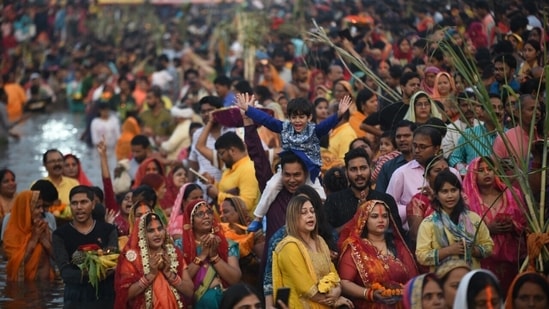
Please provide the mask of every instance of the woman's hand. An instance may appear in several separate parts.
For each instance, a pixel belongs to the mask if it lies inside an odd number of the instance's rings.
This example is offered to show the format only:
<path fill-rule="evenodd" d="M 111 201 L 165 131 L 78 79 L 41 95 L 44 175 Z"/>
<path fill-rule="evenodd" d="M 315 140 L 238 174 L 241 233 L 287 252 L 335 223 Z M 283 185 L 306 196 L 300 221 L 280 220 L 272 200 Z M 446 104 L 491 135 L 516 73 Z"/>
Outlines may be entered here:
<path fill-rule="evenodd" d="M 338 109 L 338 117 L 340 117 L 349 109 L 353 102 L 352 101 L 350 96 L 346 96 L 339 102 Z"/>
<path fill-rule="evenodd" d="M 400 301 L 398 298 L 391 296 L 384 296 L 380 293 L 382 292 L 378 290 L 374 292 L 374 300 L 375 302 L 379 302 L 388 305 L 393 305 Z"/>
<path fill-rule="evenodd" d="M 510 232 L 514 231 L 513 230 L 513 224 L 510 220 L 509 222 L 491 222 L 493 223 L 487 225 L 489 230 L 491 234 L 500 234 Z"/>
<path fill-rule="evenodd" d="M 341 306 L 344 306 L 348 308 L 354 308 L 354 305 L 352 301 L 344 297 L 340 296 L 337 300 L 333 306 L 333 307 L 338 308 Z"/>
<path fill-rule="evenodd" d="M 162 253 L 157 253 L 153 255 L 152 255 L 149 262 L 150 270 L 150 274 L 154 275 L 153 276 L 153 279 L 158 275 L 159 271 L 163 271 L 165 267 L 165 265 Z M 150 280 L 152 279 L 148 278 L 146 278 Z"/>
<path fill-rule="evenodd" d="M 105 215 L 105 222 L 111 224 L 113 224 L 116 216 L 119 215 L 117 214 L 119 213 L 112 209 L 108 209 Z"/>
<path fill-rule="evenodd" d="M 460 240 L 461 241 L 457 241 L 451 245 L 445 248 L 447 248 L 450 255 L 464 255 L 465 253 L 465 251 L 464 242 Z"/>
<path fill-rule="evenodd" d="M 220 241 L 219 237 L 213 234 L 208 234 L 211 235 L 210 242 L 212 243 L 210 244 L 208 256 L 211 258 L 218 256 L 218 250 Z"/>
<path fill-rule="evenodd" d="M 162 270 L 163 274 L 165 275 L 167 279 L 171 278 L 171 276 L 168 276 L 172 273 L 170 269 L 171 265 L 171 260 L 168 255 L 166 251 L 162 254 L 162 258 L 164 265 L 164 266 Z"/>

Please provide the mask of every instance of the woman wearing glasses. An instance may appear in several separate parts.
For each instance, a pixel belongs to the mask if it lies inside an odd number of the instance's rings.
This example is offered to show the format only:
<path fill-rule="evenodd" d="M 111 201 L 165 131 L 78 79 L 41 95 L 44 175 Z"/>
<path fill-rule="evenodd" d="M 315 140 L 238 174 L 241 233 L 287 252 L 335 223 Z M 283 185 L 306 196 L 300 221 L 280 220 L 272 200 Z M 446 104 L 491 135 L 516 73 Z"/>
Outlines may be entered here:
<path fill-rule="evenodd" d="M 435 118 L 444 119 L 437 105 L 429 96 L 426 92 L 422 91 L 418 91 L 411 97 L 410 101 L 410 105 L 404 119 L 411 121 L 419 125 L 424 124 L 431 118 Z"/>
<path fill-rule="evenodd" d="M 184 258 L 188 266 L 188 271 L 194 283 L 194 293 L 191 302 L 194 308 L 218 308 L 222 297 L 223 289 L 240 281 L 241 273 L 239 266 L 239 253 L 238 244 L 226 239 L 211 206 L 203 200 L 199 199 L 189 203 L 185 206 L 183 220 L 183 233 L 182 238 L 175 241 L 176 246 L 182 249 Z"/>

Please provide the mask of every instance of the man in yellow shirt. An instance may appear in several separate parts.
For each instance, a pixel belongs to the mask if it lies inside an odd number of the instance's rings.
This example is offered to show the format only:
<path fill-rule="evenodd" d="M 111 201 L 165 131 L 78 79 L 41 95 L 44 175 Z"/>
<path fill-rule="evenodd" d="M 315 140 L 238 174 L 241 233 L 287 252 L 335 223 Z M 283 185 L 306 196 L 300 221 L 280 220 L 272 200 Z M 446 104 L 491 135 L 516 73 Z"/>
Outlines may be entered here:
<path fill-rule="evenodd" d="M 216 154 L 226 167 L 222 174 L 219 182 L 213 183 L 213 185 L 209 186 L 207 192 L 210 197 L 217 200 L 219 205 L 227 198 L 233 196 L 238 196 L 245 202 L 250 215 L 252 215 L 260 195 L 259 185 L 256 177 L 254 164 L 248 155 L 245 145 L 241 138 L 235 132 L 226 132 L 216 140 L 215 145 Z M 200 140 L 197 143 L 197 150 L 202 152 L 205 147 L 200 147 Z M 208 134 L 209 126 L 206 126 L 202 134 Z"/>
<path fill-rule="evenodd" d="M 71 214 L 70 207 L 66 207 L 70 204 L 69 194 L 71 189 L 79 185 L 78 181 L 71 178 L 65 177 L 63 175 L 63 163 L 64 165 L 63 155 L 58 149 L 48 149 L 43 155 L 43 164 L 49 175 L 43 179 L 45 179 L 50 181 L 56 188 L 58 192 L 61 205 L 53 206 L 50 209 L 54 216 L 62 219 L 71 219 Z"/>

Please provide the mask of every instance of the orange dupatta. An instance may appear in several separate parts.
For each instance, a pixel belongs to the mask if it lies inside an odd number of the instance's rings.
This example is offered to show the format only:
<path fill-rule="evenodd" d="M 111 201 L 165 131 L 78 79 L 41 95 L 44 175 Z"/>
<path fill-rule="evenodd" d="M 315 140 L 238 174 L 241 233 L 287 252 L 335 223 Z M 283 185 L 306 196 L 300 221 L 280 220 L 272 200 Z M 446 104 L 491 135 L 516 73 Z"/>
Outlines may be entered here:
<path fill-rule="evenodd" d="M 40 243 L 37 243 L 34 249 L 26 261 L 24 260 L 27 247 L 32 235 L 32 214 L 31 209 L 35 207 L 38 201 L 39 195 L 39 191 L 33 191 L 27 190 L 18 194 L 15 199 L 10 218 L 7 224 L 4 236 L 4 249 L 8 258 L 7 269 L 7 281 L 17 281 L 21 266 L 24 266 L 24 280 L 35 280 L 36 278 L 39 265 L 44 249 Z M 50 279 L 53 279 L 53 273 L 50 269 Z"/>

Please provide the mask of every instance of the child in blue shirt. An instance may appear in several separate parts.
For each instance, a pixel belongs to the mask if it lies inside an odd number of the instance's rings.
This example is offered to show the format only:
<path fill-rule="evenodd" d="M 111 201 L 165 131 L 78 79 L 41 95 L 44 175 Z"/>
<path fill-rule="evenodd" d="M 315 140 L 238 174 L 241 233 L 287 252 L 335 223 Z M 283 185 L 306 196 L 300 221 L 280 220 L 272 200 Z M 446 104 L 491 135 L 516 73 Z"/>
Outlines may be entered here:
<path fill-rule="evenodd" d="M 264 126 L 275 133 L 280 133 L 283 152 L 292 151 L 306 164 L 309 175 L 307 180 L 307 184 L 313 186 L 322 198 L 325 199 L 325 194 L 323 189 L 318 180 L 321 165 L 320 146 L 320 138 L 325 135 L 338 124 L 340 118 L 349 108 L 352 103 L 351 98 L 347 96 L 339 102 L 337 115 L 333 115 L 318 124 L 311 122 L 313 110 L 313 106 L 307 99 L 301 98 L 294 99 L 289 102 L 287 108 L 289 120 L 281 121 L 253 107 L 256 98 L 247 94 L 237 95 L 236 105 L 244 111 L 246 115 L 255 122 Z M 268 211 L 269 207 L 282 188 L 281 175 L 280 169 L 267 183 L 259 202 L 256 207 L 254 213 L 255 218 L 249 226 L 247 231 L 254 232 L 262 228 L 261 222 L 263 217 Z"/>

